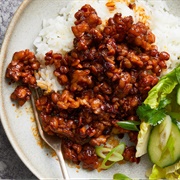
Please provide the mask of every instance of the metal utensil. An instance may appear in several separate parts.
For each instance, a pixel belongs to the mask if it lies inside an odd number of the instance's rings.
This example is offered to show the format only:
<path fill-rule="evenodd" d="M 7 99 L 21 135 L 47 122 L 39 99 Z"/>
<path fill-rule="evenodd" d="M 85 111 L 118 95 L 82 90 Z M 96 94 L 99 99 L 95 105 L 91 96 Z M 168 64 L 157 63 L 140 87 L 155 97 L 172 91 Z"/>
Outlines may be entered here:
<path fill-rule="evenodd" d="M 58 157 L 61 170 L 63 178 L 64 179 L 70 179 L 68 173 L 65 163 L 62 153 L 61 148 L 61 142 L 60 138 L 59 138 L 55 136 L 51 136 L 47 134 L 43 131 L 41 121 L 38 113 L 36 107 L 35 103 L 35 99 L 39 98 L 39 94 L 37 89 L 30 90 L 32 91 L 31 100 L 32 105 L 34 114 L 38 129 L 40 135 L 43 140 L 55 151 Z"/>

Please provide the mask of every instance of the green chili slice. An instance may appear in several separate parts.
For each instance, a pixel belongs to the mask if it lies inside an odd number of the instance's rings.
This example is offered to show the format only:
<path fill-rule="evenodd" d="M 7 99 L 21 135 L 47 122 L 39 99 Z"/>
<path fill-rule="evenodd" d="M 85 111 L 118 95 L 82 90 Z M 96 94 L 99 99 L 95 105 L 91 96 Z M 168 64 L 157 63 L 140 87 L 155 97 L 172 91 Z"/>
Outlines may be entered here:
<path fill-rule="evenodd" d="M 140 122 L 136 121 L 118 121 L 117 124 L 122 128 L 127 130 L 138 131 L 140 130 L 138 128 L 137 125 L 140 125 Z"/>

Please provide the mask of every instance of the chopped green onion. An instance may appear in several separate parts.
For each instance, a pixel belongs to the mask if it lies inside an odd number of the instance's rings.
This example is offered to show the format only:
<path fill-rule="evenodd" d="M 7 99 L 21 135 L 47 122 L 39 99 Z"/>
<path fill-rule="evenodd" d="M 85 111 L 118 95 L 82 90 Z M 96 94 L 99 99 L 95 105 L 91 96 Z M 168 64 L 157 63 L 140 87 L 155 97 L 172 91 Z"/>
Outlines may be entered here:
<path fill-rule="evenodd" d="M 132 179 L 127 176 L 123 174 L 119 173 L 113 175 L 113 180 L 130 180 Z"/>
<path fill-rule="evenodd" d="M 101 146 L 96 146 L 95 151 L 96 149 L 96 154 L 100 157 L 104 159 L 102 163 L 100 168 L 102 169 L 106 169 L 110 168 L 113 164 L 119 161 L 123 160 L 123 158 L 122 153 L 123 153 L 125 148 L 125 144 L 123 143 L 120 144 L 114 148 L 112 149 Z M 110 164 L 108 165 L 106 165 L 106 164 L 108 160 Z"/>
<path fill-rule="evenodd" d="M 140 122 L 136 121 L 118 121 L 117 124 L 122 128 L 127 130 L 138 131 L 140 130 L 138 128 L 137 125 L 140 125 Z"/>
<path fill-rule="evenodd" d="M 107 148 L 102 146 L 96 146 L 95 148 L 96 154 L 100 157 L 104 159 L 106 156 L 104 153 L 106 153 L 106 154 L 110 152 L 111 150 L 111 148 Z"/>
<path fill-rule="evenodd" d="M 121 158 L 121 155 L 123 152 L 125 148 L 125 144 L 123 143 L 122 143 L 115 147 L 116 149 L 116 150 L 108 160 L 111 161 L 118 161 L 118 157 L 121 161 L 122 156 Z M 105 159 L 108 153 L 113 150 L 113 149 L 101 146 L 96 146 L 95 150 L 97 155 L 102 158 Z"/>

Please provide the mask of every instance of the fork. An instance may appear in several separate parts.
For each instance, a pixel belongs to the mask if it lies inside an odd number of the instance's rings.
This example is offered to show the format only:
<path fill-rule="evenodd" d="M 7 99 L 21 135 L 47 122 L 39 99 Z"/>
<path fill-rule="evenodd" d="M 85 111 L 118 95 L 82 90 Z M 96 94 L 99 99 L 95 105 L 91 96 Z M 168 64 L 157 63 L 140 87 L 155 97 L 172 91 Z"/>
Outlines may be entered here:
<path fill-rule="evenodd" d="M 35 103 L 35 99 L 39 98 L 39 94 L 37 89 L 31 89 L 32 94 L 31 97 L 31 101 L 35 118 L 39 133 L 41 137 L 44 141 L 46 143 L 55 151 L 58 158 L 62 174 L 64 180 L 65 179 L 70 179 L 68 173 L 65 163 L 62 153 L 61 148 L 61 142 L 60 138 L 59 138 L 55 136 L 51 136 L 45 133 L 42 128 L 41 120 L 37 111 Z"/>

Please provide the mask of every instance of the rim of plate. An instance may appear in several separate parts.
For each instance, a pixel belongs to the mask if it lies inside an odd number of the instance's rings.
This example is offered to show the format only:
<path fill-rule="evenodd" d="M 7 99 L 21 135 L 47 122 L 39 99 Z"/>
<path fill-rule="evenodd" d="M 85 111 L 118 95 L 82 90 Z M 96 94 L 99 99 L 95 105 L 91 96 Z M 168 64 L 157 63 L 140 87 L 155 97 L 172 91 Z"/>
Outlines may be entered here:
<path fill-rule="evenodd" d="M 38 171 L 27 161 L 26 156 L 22 153 L 21 149 L 14 138 L 13 137 L 11 131 L 9 130 L 9 126 L 7 122 L 7 116 L 5 112 L 4 114 L 5 105 L 4 107 L 5 102 L 2 102 L 2 86 L 3 76 L 1 76 L 2 74 L 0 76 L 0 107 L 1 105 L 0 112 L 0 120 L 10 143 L 18 156 L 25 165 L 36 177 L 40 178 L 40 175 Z M 6 55 L 8 44 L 13 32 L 13 28 L 16 24 L 17 23 L 19 18 L 26 8 L 31 2 L 31 0 L 24 0 L 20 5 L 14 14 L 14 15 L 11 21 L 10 22 L 6 32 L 5 35 L 0 52 L 0 72 L 2 72 L 2 69 Z"/>

